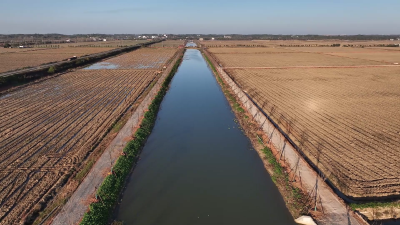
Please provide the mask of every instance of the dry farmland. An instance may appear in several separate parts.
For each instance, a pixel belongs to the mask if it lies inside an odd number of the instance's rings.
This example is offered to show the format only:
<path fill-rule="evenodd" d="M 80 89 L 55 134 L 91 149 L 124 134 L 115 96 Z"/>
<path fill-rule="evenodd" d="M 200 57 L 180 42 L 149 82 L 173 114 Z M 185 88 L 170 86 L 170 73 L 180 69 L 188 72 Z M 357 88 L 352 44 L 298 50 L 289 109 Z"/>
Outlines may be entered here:
<path fill-rule="evenodd" d="M 360 47 L 381 47 L 384 45 L 388 45 L 399 44 L 400 41 L 379 40 L 375 41 L 360 41 L 338 40 L 312 40 L 308 41 L 298 40 L 207 40 L 199 42 L 205 47 L 219 47 L 217 48 L 226 47 L 286 47 L 305 47 L 309 46 L 316 47 L 318 46 L 323 47 L 330 46 L 333 44 L 340 44 L 341 46 Z M 390 49 L 395 49 L 394 47 Z"/>
<path fill-rule="evenodd" d="M 114 48 L 105 48 L 83 47 L 84 48 L 76 47 L 73 48 L 68 48 L 46 49 L 38 49 L 26 51 L 9 52 L 0 54 L 0 73 L 10 71 L 27 67 L 31 67 L 38 66 L 44 64 L 65 60 L 74 56 L 78 56 L 78 57 L 91 54 L 107 51 Z"/>
<path fill-rule="evenodd" d="M 244 41 L 238 40 L 222 41 L 218 41 L 216 40 L 214 41 L 201 41 L 200 44 L 205 47 L 239 47 L 243 46 L 250 47 L 263 47 L 267 46 L 269 42 L 267 41 L 260 41 L 242 40 Z"/>
<path fill-rule="evenodd" d="M 162 42 L 156 43 L 151 45 L 150 47 L 154 47 L 161 48 L 159 47 L 170 48 L 176 48 L 185 44 L 185 41 L 183 40 L 167 40 Z"/>
<path fill-rule="evenodd" d="M 35 47 L 40 48 L 48 48 L 55 47 L 59 48 L 72 47 L 105 47 L 116 48 L 122 46 L 129 46 L 144 43 L 149 41 L 147 40 L 115 40 L 113 41 L 109 41 L 103 42 L 105 41 L 89 42 L 81 42 L 71 43 L 51 44 L 43 44 L 35 45 Z"/>
<path fill-rule="evenodd" d="M 49 79 L 20 89 L 0 97 L 0 224 L 16 224 L 31 212 L 33 206 L 44 199 L 48 192 L 55 189 L 64 178 L 66 174 L 82 162 L 95 144 L 127 108 L 135 102 L 137 98 L 152 81 L 157 78 L 158 71 L 152 68 L 150 69 L 80 70 Z M 125 60 L 127 56 L 133 59 L 147 57 L 146 64 L 151 64 L 151 60 L 157 60 L 155 68 L 159 69 L 159 64 L 166 65 L 174 55 L 177 49 L 166 52 L 165 48 L 146 50 L 144 52 L 152 51 L 150 56 L 144 56 L 142 49 L 113 58 L 116 62 Z M 126 67 L 135 60 L 123 62 Z"/>
<path fill-rule="evenodd" d="M 0 48 L 0 54 L 10 53 L 17 52 L 23 52 L 34 51 L 39 50 L 44 48 L 20 48 L 22 49 L 18 48 Z"/>
<path fill-rule="evenodd" d="M 400 66 L 393 65 L 392 60 L 400 57 L 400 53 L 383 49 L 344 48 L 338 47 L 314 48 L 282 48 L 282 52 L 276 49 L 270 52 L 265 48 L 255 48 L 248 50 L 231 48 L 227 49 L 214 48 L 208 49 L 220 64 L 226 67 L 225 71 L 239 84 L 288 135 L 305 154 L 334 184 L 343 193 L 352 197 L 382 197 L 400 194 Z M 332 66 L 321 69 L 320 66 Z M 369 68 L 365 65 L 376 65 Z M 296 65 L 299 68 L 289 68 Z M 285 50 L 295 51 L 290 53 Z"/>
<path fill-rule="evenodd" d="M 388 63 L 367 60 L 355 58 L 347 58 L 330 55 L 327 54 L 323 55 L 319 54 L 301 53 L 298 52 L 294 53 L 280 52 L 278 53 L 271 53 L 259 54 L 255 53 L 247 54 L 214 54 L 219 62 L 223 67 L 282 67 L 305 66 L 349 66 L 372 65 L 377 65 L 386 64 Z"/>
<path fill-rule="evenodd" d="M 133 52 L 125 54 L 119 57 L 114 58 L 104 61 L 105 64 L 114 65 L 114 68 L 123 69 L 153 69 L 158 70 L 162 68 L 168 60 L 177 52 L 175 48 L 142 48 Z"/>

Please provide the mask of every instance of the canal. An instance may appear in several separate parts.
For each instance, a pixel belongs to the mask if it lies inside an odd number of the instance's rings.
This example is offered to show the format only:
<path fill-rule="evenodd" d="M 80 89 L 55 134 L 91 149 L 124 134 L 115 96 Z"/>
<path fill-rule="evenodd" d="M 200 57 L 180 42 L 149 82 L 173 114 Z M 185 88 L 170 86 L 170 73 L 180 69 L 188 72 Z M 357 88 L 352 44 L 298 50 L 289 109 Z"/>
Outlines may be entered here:
<path fill-rule="evenodd" d="M 248 224 L 295 224 L 278 190 L 272 181 L 257 153 L 253 150 L 250 142 L 235 122 L 235 116 L 230 107 L 216 80 L 199 51 L 195 49 L 187 49 L 183 61 L 171 83 L 170 89 L 164 99 L 154 128 L 142 152 L 141 157 L 136 167 L 130 176 L 120 204 L 116 213 L 116 219 L 121 220 L 128 224 L 142 225 L 213 224 L 223 225 Z"/>

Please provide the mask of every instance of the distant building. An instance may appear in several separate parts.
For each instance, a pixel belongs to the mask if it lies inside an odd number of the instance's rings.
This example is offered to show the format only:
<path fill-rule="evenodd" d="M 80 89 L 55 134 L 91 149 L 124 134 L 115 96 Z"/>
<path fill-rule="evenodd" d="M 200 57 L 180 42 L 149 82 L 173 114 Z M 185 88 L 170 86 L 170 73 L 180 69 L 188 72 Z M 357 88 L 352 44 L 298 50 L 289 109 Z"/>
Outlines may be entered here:
<path fill-rule="evenodd" d="M 204 41 L 204 38 L 199 38 L 199 41 Z"/>
<path fill-rule="evenodd" d="M 224 36 L 225 39 L 231 39 L 231 36 Z"/>
<path fill-rule="evenodd" d="M 106 42 L 108 40 L 104 39 L 103 38 L 103 42 Z"/>
<path fill-rule="evenodd" d="M 215 40 L 216 39 L 212 37 L 211 40 Z"/>

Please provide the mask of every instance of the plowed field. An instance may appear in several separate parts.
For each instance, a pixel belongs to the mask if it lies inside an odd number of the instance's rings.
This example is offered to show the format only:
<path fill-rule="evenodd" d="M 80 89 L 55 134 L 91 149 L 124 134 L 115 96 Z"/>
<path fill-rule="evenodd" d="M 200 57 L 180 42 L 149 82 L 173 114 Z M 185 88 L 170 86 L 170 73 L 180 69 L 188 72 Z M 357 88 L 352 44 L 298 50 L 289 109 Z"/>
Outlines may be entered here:
<path fill-rule="evenodd" d="M 155 77 L 155 71 L 149 70 L 98 70 L 94 71 L 80 71 L 66 74 L 20 90 L 0 98 L 0 204 L 0 224 L 12 224 L 22 215 L 43 197 L 48 190 L 54 186 L 65 173 L 73 168 L 75 164 L 81 162 L 93 145 L 121 114 L 130 105 Z"/>
<path fill-rule="evenodd" d="M 354 58 L 345 58 L 336 56 L 307 53 L 281 53 L 277 54 L 215 54 L 217 58 L 224 67 L 278 67 L 301 66 L 348 66 L 371 65 L 380 65 L 388 63 L 367 60 Z"/>
<path fill-rule="evenodd" d="M 169 48 L 176 48 L 185 44 L 185 41 L 183 40 L 168 40 L 154 44 L 151 45 L 151 47 L 155 47 L 160 48 L 160 47 Z"/>
<path fill-rule="evenodd" d="M 157 78 L 161 66 L 169 63 L 178 49 L 146 49 L 137 50 L 111 59 L 129 69 L 84 69 L 68 73 L 34 84 L 25 87 L 0 97 L 0 220 L 0 224 L 13 224 L 20 223 L 27 216 L 31 214 L 35 204 L 47 201 L 47 192 L 55 190 L 70 171 L 79 167 L 81 163 L 112 125 L 128 107 L 135 103 L 138 97 L 153 80 Z M 148 65 L 147 69 L 131 69 L 143 64 Z M 62 49 L 48 49 L 54 53 Z M 20 53 L 13 53 L 9 55 L 17 55 Z M 78 50 L 80 48 L 69 48 Z M 42 53 L 31 53 L 33 55 Z"/>
<path fill-rule="evenodd" d="M 115 65 L 116 70 L 117 69 L 161 69 L 174 54 L 176 54 L 177 50 L 176 48 L 142 48 L 135 51 L 104 61 L 103 63 Z"/>
<path fill-rule="evenodd" d="M 305 154 L 325 175 L 337 188 L 345 194 L 352 197 L 382 197 L 400 194 L 400 67 L 386 67 L 385 57 L 398 57 L 394 51 L 368 49 L 354 48 L 338 49 L 342 51 L 334 56 L 330 55 L 335 48 L 291 48 L 295 53 L 253 53 L 258 51 L 263 52 L 264 48 L 255 48 L 251 50 L 229 49 L 210 49 L 216 59 L 226 66 L 225 70 L 264 110 L 288 135 Z M 274 66 L 286 69 L 260 68 L 250 68 L 258 66 Z M 311 66 L 306 68 L 288 68 L 293 65 L 298 66 Z M 377 65 L 378 67 L 363 68 L 363 65 Z M 326 65 L 340 68 L 317 68 Z M 347 68 L 350 64 L 360 68 Z M 311 50 L 315 53 L 302 52 Z"/>
<path fill-rule="evenodd" d="M 0 73 L 23 68 L 28 67 L 32 67 L 37 66 L 48 63 L 60 61 L 76 56 L 80 57 L 80 56 L 92 54 L 107 51 L 114 48 L 93 48 L 87 47 L 83 48 L 75 47 L 73 48 L 66 48 L 48 49 L 44 49 L 28 50 L 22 49 L 16 52 L 9 52 L 0 54 Z"/>

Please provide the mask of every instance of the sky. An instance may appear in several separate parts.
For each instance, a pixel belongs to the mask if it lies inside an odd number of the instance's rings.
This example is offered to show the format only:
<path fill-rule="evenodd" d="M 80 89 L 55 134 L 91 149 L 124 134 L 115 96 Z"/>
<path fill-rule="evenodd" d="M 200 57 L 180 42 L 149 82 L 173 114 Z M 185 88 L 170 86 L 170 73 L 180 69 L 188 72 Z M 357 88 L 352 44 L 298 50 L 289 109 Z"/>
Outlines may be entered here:
<path fill-rule="evenodd" d="M 184 0 L 110 0 L 106 1 L 102 0 L 0 0 L 0 34 L 31 33 L 47 33 L 78 34 L 95 33 L 118 34 L 127 33 L 131 34 L 152 33 L 184 34 L 188 33 L 197 34 L 319 34 L 323 35 L 342 34 L 400 34 L 400 0 L 257 0 L 200 0 L 196 1 Z"/>

